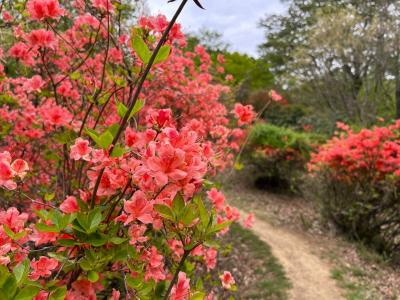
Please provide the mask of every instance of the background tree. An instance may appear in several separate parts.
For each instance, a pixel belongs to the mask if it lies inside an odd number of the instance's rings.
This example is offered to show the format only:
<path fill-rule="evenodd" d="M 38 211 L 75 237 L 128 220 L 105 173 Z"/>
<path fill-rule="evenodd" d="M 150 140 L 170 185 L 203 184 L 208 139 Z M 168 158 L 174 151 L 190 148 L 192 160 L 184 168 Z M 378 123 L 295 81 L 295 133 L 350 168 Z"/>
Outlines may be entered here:
<path fill-rule="evenodd" d="M 256 58 L 246 54 L 231 50 L 231 45 L 225 42 L 221 33 L 216 31 L 205 28 L 201 28 L 198 32 L 190 34 L 188 41 L 188 49 L 192 50 L 198 45 L 203 45 L 210 54 L 214 63 L 218 63 L 219 57 L 223 56 L 223 64 L 224 72 L 214 74 L 216 78 L 225 83 L 230 85 L 233 90 L 235 99 L 243 103 L 249 103 L 253 104 L 256 110 L 264 107 L 266 101 L 265 97 L 269 98 L 267 93 L 274 84 L 274 77 L 266 60 L 260 58 Z"/>
<path fill-rule="evenodd" d="M 305 1 L 295 0 L 290 2 L 287 15 L 266 17 L 261 23 L 266 32 L 266 42 L 260 46 L 264 59 L 269 62 L 278 82 L 286 89 L 290 100 L 313 106 L 316 114 L 322 114 L 328 120 L 326 126 L 331 126 L 337 119 L 363 125 L 372 125 L 378 116 L 393 118 L 400 112 L 400 100 L 397 108 L 395 108 L 395 91 L 399 90 L 398 45 L 399 25 L 397 19 L 399 12 L 399 5 L 394 1 Z"/>

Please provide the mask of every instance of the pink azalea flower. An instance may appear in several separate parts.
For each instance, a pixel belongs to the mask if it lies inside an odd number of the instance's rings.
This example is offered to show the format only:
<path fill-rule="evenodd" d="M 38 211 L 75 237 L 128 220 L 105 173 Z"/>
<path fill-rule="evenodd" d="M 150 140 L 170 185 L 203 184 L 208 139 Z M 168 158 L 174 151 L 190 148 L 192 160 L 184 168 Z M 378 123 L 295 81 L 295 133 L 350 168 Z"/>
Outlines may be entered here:
<path fill-rule="evenodd" d="M 26 81 L 24 85 L 24 89 L 28 92 L 40 92 L 41 90 L 41 89 L 45 83 L 40 75 L 34 75 L 33 77 Z"/>
<path fill-rule="evenodd" d="M 96 294 L 96 286 L 92 283 L 90 281 L 83 279 L 81 279 L 76 281 L 72 284 L 72 288 L 68 291 L 65 300 L 95 300 L 97 299 Z"/>
<path fill-rule="evenodd" d="M 30 275 L 30 279 L 35 281 L 39 279 L 40 277 L 44 277 L 45 278 L 51 276 L 52 271 L 57 268 L 58 264 L 58 261 L 54 259 L 43 256 L 42 256 L 38 259 L 40 260 L 33 259 L 30 264 L 30 265 L 33 270 L 33 271 Z"/>
<path fill-rule="evenodd" d="M 77 201 L 77 199 L 73 196 L 69 196 L 61 203 L 60 208 L 60 210 L 65 213 L 72 213 L 77 212 L 79 211 L 79 207 Z"/>
<path fill-rule="evenodd" d="M 225 289 L 230 289 L 235 283 L 235 281 L 232 275 L 229 271 L 224 271 L 224 272 L 220 277 L 222 285 Z"/>
<path fill-rule="evenodd" d="M 169 178 L 173 181 L 178 181 L 184 179 L 188 174 L 183 169 L 185 165 L 185 153 L 183 150 L 174 148 L 170 145 L 166 144 L 161 147 L 158 151 L 158 156 L 154 156 L 150 157 L 147 161 L 147 166 L 153 173 L 158 183 L 162 186 L 167 185 Z"/>
<path fill-rule="evenodd" d="M 26 213 L 20 213 L 17 208 L 13 207 L 12 207 L 5 211 L 0 211 L 0 224 L 4 224 L 6 225 L 12 230 L 17 233 L 21 231 L 24 227 L 25 222 L 28 220 L 28 214 Z"/>
<path fill-rule="evenodd" d="M 170 249 L 173 253 L 175 258 L 178 260 L 184 253 L 184 249 L 181 241 L 174 239 L 172 239 L 167 241 Z"/>
<path fill-rule="evenodd" d="M 59 234 L 54 232 L 42 232 L 35 229 L 37 228 L 33 228 L 33 233 L 29 236 L 31 241 L 35 242 L 35 246 L 38 246 L 56 241 Z M 52 222 L 48 221 L 44 223 L 47 225 L 51 225 L 51 223 Z"/>
<path fill-rule="evenodd" d="M 215 188 L 212 188 L 211 190 L 207 192 L 207 195 L 208 197 L 212 202 L 214 206 L 217 210 L 223 210 L 225 201 L 225 196 Z"/>
<path fill-rule="evenodd" d="M 239 119 L 238 124 L 239 126 L 252 123 L 256 115 L 254 111 L 253 112 L 253 108 L 251 105 L 247 105 L 245 106 L 239 103 L 236 103 L 234 107 L 233 114 L 234 112 L 235 117 Z"/>
<path fill-rule="evenodd" d="M 49 48 L 53 49 L 55 45 L 56 41 L 53 33 L 54 32 L 43 29 L 36 29 L 38 30 L 34 30 L 29 34 L 28 39 L 32 46 L 35 46 L 41 48 Z"/>
<path fill-rule="evenodd" d="M 0 161 L 0 180 L 3 181 L 7 181 L 13 178 L 13 174 L 10 163 L 5 161 Z"/>
<path fill-rule="evenodd" d="M 110 0 L 91 0 L 93 7 L 97 8 L 105 12 L 112 12 L 113 10 L 113 6 Z"/>
<path fill-rule="evenodd" d="M 47 292 L 42 290 L 32 299 L 37 300 L 48 300 L 49 296 L 49 292 Z"/>
<path fill-rule="evenodd" d="M 120 292 L 117 290 L 113 289 L 112 292 L 111 299 L 109 300 L 119 300 L 120 298 Z"/>
<path fill-rule="evenodd" d="M 16 159 L 11 165 L 11 169 L 12 169 L 15 175 L 21 178 L 24 178 L 26 174 L 29 169 L 28 163 L 24 160 L 20 159 Z"/>
<path fill-rule="evenodd" d="M 43 20 L 47 18 L 52 19 L 58 18 L 64 14 L 64 10 L 60 8 L 59 3 L 57 0 L 29 0 L 27 4 L 28 11 L 32 19 L 37 20 Z"/>
<path fill-rule="evenodd" d="M 152 245 L 151 250 L 146 252 L 143 258 L 148 262 L 145 273 L 145 279 L 146 281 L 152 279 L 156 281 L 157 282 L 166 278 L 164 270 L 164 267 L 163 256 L 159 254 L 156 247 Z"/>
<path fill-rule="evenodd" d="M 269 92 L 270 98 L 273 100 L 271 101 L 279 102 L 283 101 L 283 97 L 274 90 L 272 90 Z"/>
<path fill-rule="evenodd" d="M 178 280 L 176 284 L 172 289 L 171 292 L 170 299 L 173 300 L 184 300 L 189 299 L 190 293 L 190 279 L 187 278 L 185 273 L 183 272 L 179 272 L 178 276 Z"/>
<path fill-rule="evenodd" d="M 0 186 L 4 187 L 13 191 L 18 185 L 12 180 L 17 176 L 23 179 L 29 169 L 27 162 L 21 159 L 17 159 L 13 163 L 9 152 L 5 151 L 5 152 L 0 153 Z"/>
<path fill-rule="evenodd" d="M 75 160 L 79 160 L 82 159 L 88 161 L 90 161 L 90 155 L 93 149 L 94 148 L 89 147 L 89 141 L 85 140 L 81 138 L 77 138 L 74 145 L 72 146 L 71 147 L 70 157 Z"/>
<path fill-rule="evenodd" d="M 145 232 L 146 232 L 147 228 L 145 225 L 141 224 L 142 225 L 136 224 L 134 224 L 129 227 L 128 233 L 130 237 L 131 238 L 129 243 L 132 245 L 134 245 L 138 243 L 142 243 L 148 240 L 148 237 L 144 236 Z M 125 219 L 124 222 L 126 221 Z"/>
<path fill-rule="evenodd" d="M 31 50 L 29 46 L 22 42 L 17 42 L 19 43 L 16 43 L 10 48 L 8 52 L 10 56 L 16 59 L 20 59 L 21 61 L 27 65 L 31 65 L 34 63 L 33 56 Z"/>
<path fill-rule="evenodd" d="M 254 223 L 254 214 L 252 213 L 250 213 L 246 218 L 243 223 L 243 224 L 245 228 L 249 228 L 253 227 Z"/>
<path fill-rule="evenodd" d="M 124 224 L 128 224 L 136 220 L 138 220 L 145 224 L 150 224 L 153 220 L 152 214 L 153 210 L 153 206 L 151 202 L 146 199 L 145 194 L 141 191 L 137 191 L 133 196 L 130 201 L 125 201 L 124 208 L 125 211 L 128 215 L 128 217 Z"/>
<path fill-rule="evenodd" d="M 7 23 L 10 22 L 12 22 L 14 18 L 12 17 L 13 16 L 8 13 L 10 12 L 4 11 L 2 15 L 3 21 Z"/>
<path fill-rule="evenodd" d="M 217 259 L 217 254 L 218 254 L 217 250 L 213 248 L 209 248 L 205 253 L 205 261 L 207 268 L 208 272 L 216 267 Z"/>

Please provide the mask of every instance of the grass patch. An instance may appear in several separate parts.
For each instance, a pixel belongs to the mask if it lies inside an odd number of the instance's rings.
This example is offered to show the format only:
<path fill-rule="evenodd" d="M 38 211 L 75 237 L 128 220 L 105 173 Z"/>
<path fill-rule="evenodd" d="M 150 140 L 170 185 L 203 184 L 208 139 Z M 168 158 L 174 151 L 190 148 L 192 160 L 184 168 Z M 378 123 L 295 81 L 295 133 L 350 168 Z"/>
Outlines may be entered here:
<path fill-rule="evenodd" d="M 277 259 L 272 255 L 270 247 L 262 241 L 253 233 L 237 224 L 232 224 L 229 235 L 225 238 L 232 246 L 232 252 L 228 255 L 233 257 L 235 265 L 241 275 L 238 279 L 238 290 L 240 295 L 234 294 L 235 298 L 239 295 L 239 299 L 273 299 L 282 300 L 287 299 L 287 295 L 291 285 L 284 272 L 283 268 L 279 263 Z M 251 281 L 246 283 L 244 278 L 249 278 L 248 273 L 252 271 Z"/>
<path fill-rule="evenodd" d="M 358 300 L 375 299 L 368 295 L 368 288 L 362 285 L 351 280 L 351 276 L 357 277 L 361 277 L 366 276 L 362 269 L 340 266 L 339 266 L 331 270 L 331 278 L 335 279 L 340 287 L 344 290 L 345 294 L 345 298 L 348 300 Z"/>

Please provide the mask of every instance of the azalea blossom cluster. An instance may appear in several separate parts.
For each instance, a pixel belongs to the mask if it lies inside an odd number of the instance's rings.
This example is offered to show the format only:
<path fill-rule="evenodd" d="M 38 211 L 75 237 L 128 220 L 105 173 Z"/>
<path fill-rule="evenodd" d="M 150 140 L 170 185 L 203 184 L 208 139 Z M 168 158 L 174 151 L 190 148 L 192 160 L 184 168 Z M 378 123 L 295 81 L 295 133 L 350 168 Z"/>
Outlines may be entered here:
<path fill-rule="evenodd" d="M 164 16 L 142 17 L 130 28 L 126 11 L 129 2 L 114 3 L 108 0 L 75 1 L 43 0 L 28 0 L 25 7 L 18 1 L 4 2 L 1 22 L 11 31 L 10 39 L 1 50 L 0 111 L 0 180 L 2 199 L 11 206 L 0 212 L 0 273 L 3 279 L 0 285 L 0 295 L 22 296 L 32 299 L 95 299 L 99 296 L 114 299 L 166 299 L 213 298 L 202 287 L 189 262 L 204 264 L 208 270 L 216 268 L 218 253 L 215 239 L 229 230 L 230 223 L 241 219 L 238 210 L 225 203 L 224 195 L 212 185 L 212 176 L 232 163 L 232 159 L 246 135 L 246 127 L 255 117 L 252 107 L 236 104 L 232 109 L 220 102 L 221 95 L 230 91 L 227 87 L 214 83 L 210 72 L 215 68 L 224 73 L 223 65 L 213 66 L 209 55 L 201 45 L 191 52 L 185 50 L 186 42 L 178 24 L 169 23 Z M 234 289 L 235 280 L 228 270 L 221 277 L 221 285 L 227 289 Z M 244 222 L 250 227 L 254 217 L 250 214 Z"/>
<path fill-rule="evenodd" d="M 384 181 L 393 176 L 397 178 L 400 176 L 400 149 L 399 136 L 400 122 L 397 122 L 393 125 L 386 127 L 375 127 L 372 129 L 363 129 L 358 132 L 353 132 L 349 126 L 339 122 L 337 126 L 341 131 L 324 145 L 319 149 L 318 153 L 313 155 L 309 166 L 310 171 L 315 172 L 329 170 L 335 178 L 348 182 L 354 181 L 355 179 L 368 178 L 370 184 L 378 183 Z"/>
<path fill-rule="evenodd" d="M 320 198 L 325 215 L 333 221 L 345 232 L 353 238 L 361 239 L 379 252 L 383 252 L 390 257 L 395 257 L 400 248 L 399 239 L 400 235 L 398 213 L 400 204 L 398 194 L 398 190 L 400 182 L 400 122 L 396 120 L 395 124 L 384 127 L 375 127 L 355 132 L 348 125 L 341 123 L 336 124 L 339 129 L 335 136 L 319 149 L 318 153 L 313 154 L 309 167 L 312 174 L 321 189 Z"/>

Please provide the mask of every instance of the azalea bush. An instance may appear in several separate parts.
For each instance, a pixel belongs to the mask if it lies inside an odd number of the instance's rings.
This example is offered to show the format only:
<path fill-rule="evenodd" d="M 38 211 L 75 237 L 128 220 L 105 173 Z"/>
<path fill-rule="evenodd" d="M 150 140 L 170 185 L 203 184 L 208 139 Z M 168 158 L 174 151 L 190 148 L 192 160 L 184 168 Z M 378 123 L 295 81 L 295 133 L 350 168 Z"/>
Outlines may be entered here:
<path fill-rule="evenodd" d="M 129 1 L 90 0 L 61 1 L 55 0 L 15 0 L 2 3 L 0 24 L 3 35 L 0 70 L 0 184 L 1 188 L 0 235 L 0 299 L 193 299 L 214 298 L 204 290 L 203 278 L 196 276 L 196 269 L 203 265 L 209 269 L 215 268 L 218 250 L 217 236 L 229 230 L 230 223 L 240 219 L 238 211 L 225 203 L 222 193 L 213 186 L 212 177 L 231 164 L 234 155 L 246 134 L 246 125 L 252 122 L 254 115 L 252 107 L 238 104 L 228 108 L 218 101 L 229 89 L 213 82 L 212 74 L 216 68 L 223 73 L 223 65 L 214 66 L 207 52 L 199 44 L 192 53 L 185 50 L 186 40 L 176 20 L 189 0 L 181 1 L 172 20 L 168 22 L 164 16 L 142 17 L 131 26 Z M 220 274 L 221 283 L 226 289 L 235 289 L 235 277 L 227 270 Z"/>
<path fill-rule="evenodd" d="M 341 123 L 337 124 L 340 130 L 334 137 L 321 147 L 318 153 L 313 155 L 309 168 L 315 178 L 314 186 L 318 186 L 317 193 L 321 202 L 324 214 L 332 220 L 347 233 L 355 238 L 363 240 L 382 252 L 395 256 L 400 247 L 400 221 L 399 217 L 400 203 L 399 191 L 400 183 L 400 121 L 395 124 L 387 127 L 376 127 L 355 132 L 348 126 Z"/>
<path fill-rule="evenodd" d="M 247 151 L 247 158 L 248 162 L 255 166 L 257 171 L 256 186 L 274 191 L 287 191 L 296 193 L 300 193 L 300 188 L 303 176 L 307 170 L 306 166 L 310 158 L 312 152 L 323 139 L 321 136 L 306 132 L 295 131 L 289 128 L 281 127 L 266 123 L 258 123 L 253 126 L 249 136 L 249 143 Z"/>

